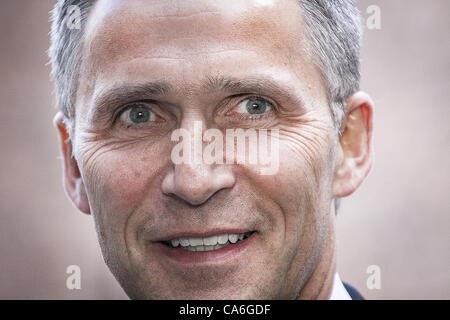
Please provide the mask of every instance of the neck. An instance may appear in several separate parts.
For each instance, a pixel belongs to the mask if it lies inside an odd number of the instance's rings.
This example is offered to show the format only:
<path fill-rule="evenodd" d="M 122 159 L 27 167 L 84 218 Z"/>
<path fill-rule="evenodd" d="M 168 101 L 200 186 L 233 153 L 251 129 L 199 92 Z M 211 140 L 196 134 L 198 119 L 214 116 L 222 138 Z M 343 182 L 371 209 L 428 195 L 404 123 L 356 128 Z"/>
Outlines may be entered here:
<path fill-rule="evenodd" d="M 333 208 L 330 217 L 330 221 L 327 242 L 322 252 L 321 257 L 317 266 L 298 296 L 297 299 L 302 300 L 327 300 L 331 296 L 331 292 L 333 288 L 334 277 L 336 270 L 336 258 L 335 235 L 335 216 Z"/>

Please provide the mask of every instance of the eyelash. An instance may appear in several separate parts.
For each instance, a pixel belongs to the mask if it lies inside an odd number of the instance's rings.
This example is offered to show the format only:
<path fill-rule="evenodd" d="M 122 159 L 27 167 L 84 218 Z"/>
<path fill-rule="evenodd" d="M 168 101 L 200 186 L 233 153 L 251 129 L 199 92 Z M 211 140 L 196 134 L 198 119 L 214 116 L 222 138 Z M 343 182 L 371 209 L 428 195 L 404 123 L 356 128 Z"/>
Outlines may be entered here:
<path fill-rule="evenodd" d="M 128 129 L 139 128 L 139 124 L 131 124 L 125 123 L 120 121 L 120 117 L 126 112 L 135 106 L 142 106 L 149 110 L 155 117 L 160 118 L 162 118 L 155 112 L 154 112 L 153 108 L 149 107 L 147 102 L 134 102 L 132 103 L 126 104 L 126 105 L 119 109 L 115 117 L 114 118 L 114 125 L 118 124 L 122 124 L 122 126 Z M 160 123 L 160 121 L 148 121 L 154 125 Z"/>
<path fill-rule="evenodd" d="M 246 100 L 259 100 L 264 101 L 269 105 L 271 109 L 268 111 L 261 114 L 242 114 L 234 115 L 233 117 L 238 120 L 257 121 L 259 121 L 270 117 L 276 110 L 276 104 L 275 104 L 268 99 L 264 97 L 255 95 L 250 95 L 252 96 L 246 96 L 238 101 L 238 103 L 230 110 L 233 110 L 239 106 L 240 104 Z M 230 111 L 228 111 L 224 113 L 226 115 L 230 113 Z M 240 98 L 243 95 L 239 95 Z"/>

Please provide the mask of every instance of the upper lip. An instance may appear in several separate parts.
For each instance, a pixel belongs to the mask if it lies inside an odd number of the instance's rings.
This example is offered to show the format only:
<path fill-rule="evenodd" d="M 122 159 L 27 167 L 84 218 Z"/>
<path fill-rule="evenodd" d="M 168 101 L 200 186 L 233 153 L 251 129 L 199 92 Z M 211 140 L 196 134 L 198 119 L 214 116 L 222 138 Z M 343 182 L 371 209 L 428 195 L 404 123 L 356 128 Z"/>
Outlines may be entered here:
<path fill-rule="evenodd" d="M 166 236 L 165 236 L 153 241 L 156 242 L 168 241 L 170 240 L 180 238 L 204 238 L 216 235 L 231 234 L 239 234 L 256 231 L 251 229 L 243 228 L 235 228 L 231 229 L 227 228 L 228 229 L 213 229 L 206 231 L 199 231 L 185 232 L 187 231 L 174 232 Z"/>

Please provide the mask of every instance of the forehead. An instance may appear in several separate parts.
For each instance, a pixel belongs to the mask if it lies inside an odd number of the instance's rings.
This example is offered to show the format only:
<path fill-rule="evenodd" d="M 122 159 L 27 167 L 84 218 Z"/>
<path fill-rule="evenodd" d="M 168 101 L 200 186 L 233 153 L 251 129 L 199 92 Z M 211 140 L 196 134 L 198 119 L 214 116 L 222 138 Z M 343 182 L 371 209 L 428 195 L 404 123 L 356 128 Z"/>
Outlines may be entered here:
<path fill-rule="evenodd" d="M 295 0 L 232 0 L 222 1 L 200 0 L 191 1 L 181 0 L 99 0 L 93 8 L 86 30 L 86 42 L 92 57 L 99 63 L 106 61 L 129 59 L 131 54 L 137 57 L 147 56 L 173 58 L 181 58 L 191 55 L 229 50 L 249 49 L 258 51 L 259 55 L 267 54 L 281 57 L 291 51 L 299 51 L 302 46 L 302 20 L 299 6 Z"/>
<path fill-rule="evenodd" d="M 83 60 L 77 96 L 77 108 L 90 108 L 95 98 L 110 89 L 122 86 L 160 81 L 168 83 L 177 89 L 171 93 L 172 102 L 177 103 L 185 99 L 186 95 L 200 96 L 200 84 L 210 77 L 241 78 L 252 76 L 256 78 L 268 77 L 283 84 L 289 85 L 289 90 L 306 96 L 300 100 L 325 101 L 324 85 L 320 74 L 309 56 L 308 42 L 305 37 L 301 8 L 296 0 L 229 0 L 225 1 L 209 0 L 99 0 L 91 10 L 85 32 Z"/>

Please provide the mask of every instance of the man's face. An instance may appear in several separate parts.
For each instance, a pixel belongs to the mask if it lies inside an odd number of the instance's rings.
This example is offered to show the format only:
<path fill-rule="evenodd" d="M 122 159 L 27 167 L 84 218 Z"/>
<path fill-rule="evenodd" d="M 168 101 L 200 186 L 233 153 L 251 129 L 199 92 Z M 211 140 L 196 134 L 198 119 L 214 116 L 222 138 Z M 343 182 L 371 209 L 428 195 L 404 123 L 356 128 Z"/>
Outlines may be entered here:
<path fill-rule="evenodd" d="M 317 265 L 326 241 L 329 227 L 335 136 L 323 82 L 310 57 L 301 10 L 295 0 L 161 1 L 100 0 L 93 8 L 86 29 L 82 69 L 77 94 L 75 133 L 72 138 L 74 151 L 96 226 L 105 261 L 131 298 L 295 298 Z M 230 128 L 279 129 L 279 170 L 273 175 L 261 175 L 254 164 L 173 164 L 170 153 L 177 142 L 171 141 L 171 133 L 177 128 L 192 129 L 196 121 L 201 121 L 203 129 L 216 128 L 223 132 Z M 249 237 L 219 249 L 210 246 L 201 252 L 169 247 L 170 240 L 206 238 L 245 233 Z M 265 106 L 256 116 L 247 112 L 245 99 L 256 99 Z"/>

